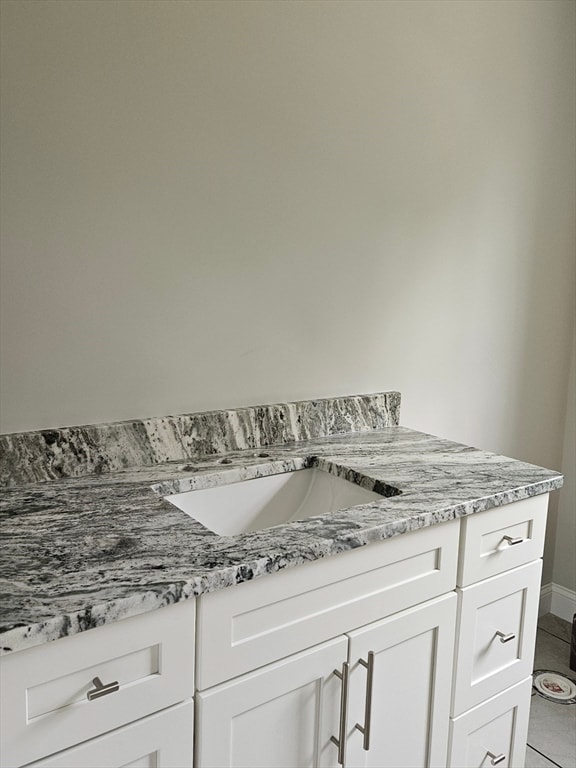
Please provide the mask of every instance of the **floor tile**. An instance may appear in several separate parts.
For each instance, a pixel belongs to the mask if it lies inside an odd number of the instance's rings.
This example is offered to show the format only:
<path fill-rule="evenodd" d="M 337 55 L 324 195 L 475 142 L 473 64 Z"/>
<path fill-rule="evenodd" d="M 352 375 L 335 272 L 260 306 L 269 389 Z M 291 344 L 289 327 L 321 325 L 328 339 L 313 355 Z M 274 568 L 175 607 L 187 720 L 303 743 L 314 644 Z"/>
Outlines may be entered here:
<path fill-rule="evenodd" d="M 541 616 L 538 620 L 538 627 L 566 642 L 570 644 L 571 632 L 571 623 L 560 618 L 550 613 Z"/>
<path fill-rule="evenodd" d="M 534 664 L 534 669 L 544 669 L 556 671 L 566 675 L 572 678 L 576 678 L 576 673 L 571 670 L 569 666 L 570 652 L 570 645 L 557 637 L 539 628 L 537 632 L 536 648 Z"/>
<path fill-rule="evenodd" d="M 548 701 L 537 694 L 531 698 L 530 719 L 528 737 L 528 745 L 537 750 L 548 758 L 564 768 L 573 768 L 576 763 L 576 705 L 564 705 Z"/>
<path fill-rule="evenodd" d="M 550 761 L 546 758 L 530 747 L 528 746 L 526 750 L 525 768 L 556 768 L 556 764 Z"/>

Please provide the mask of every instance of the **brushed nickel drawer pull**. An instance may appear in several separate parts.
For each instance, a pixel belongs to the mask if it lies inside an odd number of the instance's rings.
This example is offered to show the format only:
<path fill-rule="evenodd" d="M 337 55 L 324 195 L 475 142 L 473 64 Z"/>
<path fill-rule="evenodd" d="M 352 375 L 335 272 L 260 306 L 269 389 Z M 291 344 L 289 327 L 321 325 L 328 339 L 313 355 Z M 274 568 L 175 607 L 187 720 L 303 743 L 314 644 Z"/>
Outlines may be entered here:
<path fill-rule="evenodd" d="M 116 681 L 106 684 L 102 683 L 99 677 L 95 677 L 92 681 L 95 687 L 87 692 L 87 697 L 89 701 L 91 701 L 119 690 L 119 683 Z"/>
<path fill-rule="evenodd" d="M 364 726 L 356 723 L 354 727 L 363 734 L 363 750 L 368 751 L 370 747 L 371 719 L 372 709 L 373 682 L 374 672 L 374 659 L 375 655 L 373 651 L 368 652 L 368 658 L 367 662 L 359 658 L 359 664 L 363 666 L 367 671 Z"/>
<path fill-rule="evenodd" d="M 496 755 L 489 751 L 487 751 L 487 756 L 491 759 L 491 763 L 494 767 L 506 759 L 506 755 L 502 753 L 498 755 Z"/>
<path fill-rule="evenodd" d="M 521 543 L 525 541 L 523 537 L 512 537 L 506 534 L 503 538 L 507 543 L 510 546 L 516 545 Z"/>
<path fill-rule="evenodd" d="M 334 670 L 333 674 L 342 681 L 339 724 L 339 734 L 338 738 L 331 736 L 330 741 L 338 747 L 338 755 L 337 759 L 339 764 L 344 765 L 345 753 L 346 728 L 347 720 L 348 698 L 349 672 L 349 662 L 343 662 L 342 671 Z"/>
<path fill-rule="evenodd" d="M 509 642 L 514 639 L 515 639 L 516 635 L 514 633 L 506 634 L 500 631 L 497 631 L 495 636 L 499 637 L 501 643 L 505 643 Z"/>

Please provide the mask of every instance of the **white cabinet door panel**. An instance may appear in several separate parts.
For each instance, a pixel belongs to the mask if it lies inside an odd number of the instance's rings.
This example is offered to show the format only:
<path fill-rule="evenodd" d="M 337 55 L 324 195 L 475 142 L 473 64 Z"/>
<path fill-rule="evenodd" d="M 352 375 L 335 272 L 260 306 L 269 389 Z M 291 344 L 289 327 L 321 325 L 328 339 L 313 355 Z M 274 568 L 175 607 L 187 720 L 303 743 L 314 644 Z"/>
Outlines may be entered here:
<path fill-rule="evenodd" d="M 196 768 L 311 768 L 337 766 L 337 748 L 331 741 L 331 736 L 338 736 L 338 720 L 341 695 L 341 682 L 332 671 L 341 669 L 347 653 L 347 638 L 340 637 L 201 693 L 197 694 L 196 745 Z"/>
<path fill-rule="evenodd" d="M 423 768 L 427 766 L 445 767 L 447 758 L 449 713 L 456 609 L 456 594 L 449 594 L 349 634 L 351 674 L 346 766 L 350 768 Z M 367 669 L 358 662 L 366 659 L 370 651 L 375 652 L 371 709 L 366 713 L 366 697 Z M 369 749 L 365 751 L 363 734 L 355 727 L 356 722 L 364 726 L 369 715 L 371 730 Z"/>

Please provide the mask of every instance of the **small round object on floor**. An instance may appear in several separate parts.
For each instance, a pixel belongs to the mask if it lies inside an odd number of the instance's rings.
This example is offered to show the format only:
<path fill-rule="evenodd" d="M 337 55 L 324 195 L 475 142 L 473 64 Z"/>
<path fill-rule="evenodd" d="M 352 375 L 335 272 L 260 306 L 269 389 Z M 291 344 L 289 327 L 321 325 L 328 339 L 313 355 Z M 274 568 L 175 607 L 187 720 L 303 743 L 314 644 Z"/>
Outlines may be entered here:
<path fill-rule="evenodd" d="M 572 704 L 576 703 L 576 681 L 558 672 L 550 670 L 535 670 L 533 673 L 533 688 L 538 694 L 547 699 L 556 703 L 567 704 Z"/>

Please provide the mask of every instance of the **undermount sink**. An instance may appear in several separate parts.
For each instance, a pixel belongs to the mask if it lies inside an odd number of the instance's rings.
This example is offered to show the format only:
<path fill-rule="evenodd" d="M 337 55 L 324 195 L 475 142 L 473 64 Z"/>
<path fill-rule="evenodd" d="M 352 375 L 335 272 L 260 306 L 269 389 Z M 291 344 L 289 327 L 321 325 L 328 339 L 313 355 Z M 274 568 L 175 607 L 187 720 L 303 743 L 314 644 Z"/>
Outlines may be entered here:
<path fill-rule="evenodd" d="M 383 499 L 383 495 L 370 490 L 316 468 L 310 468 L 230 483 L 225 485 L 173 494 L 163 497 L 213 532 L 223 536 L 231 536 L 292 522 Z"/>

